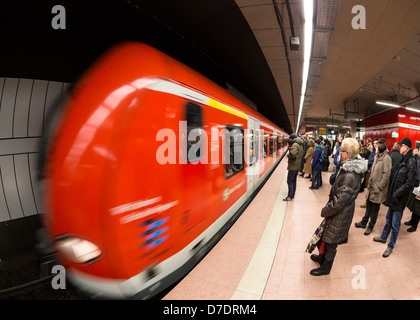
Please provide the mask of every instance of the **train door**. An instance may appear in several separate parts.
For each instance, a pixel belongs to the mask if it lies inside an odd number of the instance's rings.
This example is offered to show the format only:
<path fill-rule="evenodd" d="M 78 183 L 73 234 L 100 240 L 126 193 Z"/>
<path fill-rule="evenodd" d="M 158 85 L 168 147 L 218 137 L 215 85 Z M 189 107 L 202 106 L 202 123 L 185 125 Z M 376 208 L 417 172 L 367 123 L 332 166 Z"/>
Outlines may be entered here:
<path fill-rule="evenodd" d="M 248 129 L 247 140 L 248 142 L 245 147 L 245 154 L 247 161 L 247 191 L 253 191 L 258 180 L 259 170 L 259 150 L 260 146 L 259 139 L 259 122 L 251 117 L 248 117 Z"/>
<path fill-rule="evenodd" d="M 182 212 L 181 221 L 182 229 L 186 234 L 194 229 L 203 222 L 206 216 L 207 205 L 206 182 L 206 165 L 201 163 L 202 159 L 207 156 L 207 145 L 204 133 L 204 109 L 197 103 L 189 102 L 185 104 L 184 116 L 186 121 L 186 134 L 179 139 L 186 139 L 180 142 L 187 146 L 183 158 L 183 165 L 181 165 L 182 177 L 184 208 L 184 212 Z"/>
<path fill-rule="evenodd" d="M 275 163 L 277 158 L 277 132 L 274 132 L 274 136 L 273 134 L 272 139 L 271 143 L 273 144 L 273 163 Z"/>

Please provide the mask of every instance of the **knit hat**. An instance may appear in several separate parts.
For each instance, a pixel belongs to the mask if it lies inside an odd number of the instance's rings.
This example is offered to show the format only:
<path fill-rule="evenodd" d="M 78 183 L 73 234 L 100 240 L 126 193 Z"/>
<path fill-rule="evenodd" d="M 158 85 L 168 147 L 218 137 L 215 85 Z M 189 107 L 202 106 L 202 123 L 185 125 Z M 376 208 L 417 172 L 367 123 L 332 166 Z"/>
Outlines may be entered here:
<path fill-rule="evenodd" d="M 412 146 L 412 143 L 410 139 L 406 137 L 404 138 L 399 142 L 397 143 L 400 145 L 404 144 L 410 148 L 411 150 Z"/>

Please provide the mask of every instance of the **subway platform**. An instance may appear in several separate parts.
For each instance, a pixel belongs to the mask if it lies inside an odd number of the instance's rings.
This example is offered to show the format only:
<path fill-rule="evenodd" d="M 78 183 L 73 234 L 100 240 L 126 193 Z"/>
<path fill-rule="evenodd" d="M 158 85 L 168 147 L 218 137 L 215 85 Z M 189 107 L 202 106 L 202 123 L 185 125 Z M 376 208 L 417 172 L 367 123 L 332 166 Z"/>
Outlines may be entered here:
<path fill-rule="evenodd" d="M 403 217 L 399 236 L 393 252 L 387 259 L 381 256 L 388 245 L 372 241 L 374 237 L 380 235 L 385 224 L 385 218 L 388 208 L 381 205 L 376 225 L 369 237 L 364 235 L 365 229 L 357 229 L 354 224 L 362 219 L 366 210 L 360 207 L 365 201 L 365 193 L 359 193 L 352 225 L 350 229 L 348 243 L 339 246 L 331 273 L 327 276 L 317 277 L 310 276 L 310 270 L 319 267 L 305 251 L 312 234 L 322 221 L 320 214 L 322 208 L 327 202 L 330 189 L 329 180 L 332 170 L 323 173 L 323 186 L 318 190 L 309 190 L 310 180 L 298 176 L 296 197 L 291 203 L 281 200 L 287 196 L 287 157 L 279 165 L 262 189 L 236 223 L 194 269 L 165 296 L 162 300 L 401 300 L 420 300 L 420 231 L 408 233 L 404 222 L 410 220 L 411 212 L 406 207 Z"/>

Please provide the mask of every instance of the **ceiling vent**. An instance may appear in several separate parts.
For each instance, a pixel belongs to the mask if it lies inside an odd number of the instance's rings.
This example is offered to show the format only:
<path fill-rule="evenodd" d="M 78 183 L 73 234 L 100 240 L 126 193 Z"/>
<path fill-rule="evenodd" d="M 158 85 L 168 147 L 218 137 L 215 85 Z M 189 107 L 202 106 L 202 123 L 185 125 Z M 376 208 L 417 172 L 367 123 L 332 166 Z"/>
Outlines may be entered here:
<path fill-rule="evenodd" d="M 346 113 L 345 119 L 351 121 L 363 121 L 365 118 L 366 117 L 362 114 L 358 113 L 347 112 L 349 113 Z"/>

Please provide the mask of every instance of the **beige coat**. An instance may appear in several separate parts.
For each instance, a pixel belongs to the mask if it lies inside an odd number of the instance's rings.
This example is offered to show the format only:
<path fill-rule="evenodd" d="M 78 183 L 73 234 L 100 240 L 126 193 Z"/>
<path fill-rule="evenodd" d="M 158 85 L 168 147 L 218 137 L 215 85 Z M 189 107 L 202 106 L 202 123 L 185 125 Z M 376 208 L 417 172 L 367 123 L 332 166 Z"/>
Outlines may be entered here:
<path fill-rule="evenodd" d="M 305 159 L 305 163 L 304 167 L 303 172 L 309 175 L 313 174 L 312 173 L 312 159 L 314 155 L 314 149 L 315 148 L 311 147 L 307 150 L 307 152 L 304 158 Z"/>
<path fill-rule="evenodd" d="M 392 161 L 390 156 L 385 152 L 379 156 L 375 155 L 374 161 L 371 170 L 368 186 L 366 194 L 366 200 L 368 199 L 372 202 L 378 204 L 383 203 L 386 199 L 389 186 L 392 166 Z"/>

